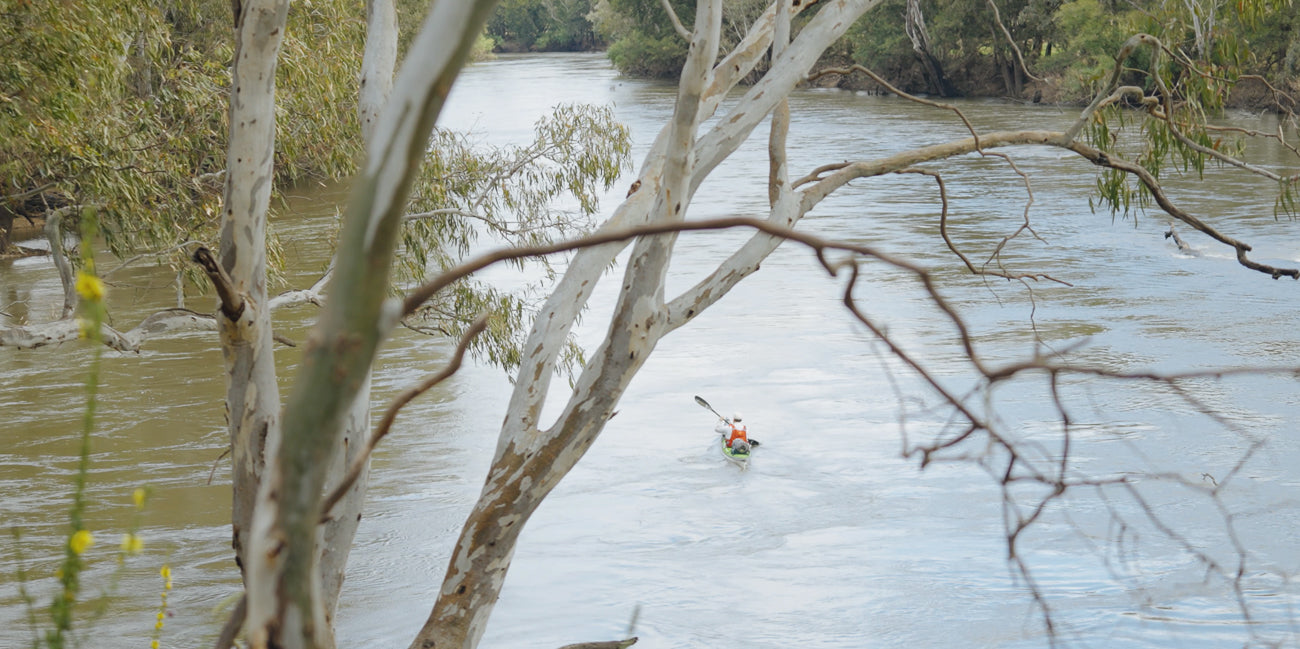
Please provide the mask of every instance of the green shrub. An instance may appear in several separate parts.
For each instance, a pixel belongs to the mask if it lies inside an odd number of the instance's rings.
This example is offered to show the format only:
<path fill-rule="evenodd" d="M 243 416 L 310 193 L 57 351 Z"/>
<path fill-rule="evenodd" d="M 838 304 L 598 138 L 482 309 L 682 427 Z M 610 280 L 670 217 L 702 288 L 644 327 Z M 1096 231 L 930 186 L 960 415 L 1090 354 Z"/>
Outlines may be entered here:
<path fill-rule="evenodd" d="M 687 43 L 677 34 L 656 38 L 637 32 L 633 32 L 614 42 L 608 49 L 608 56 L 615 67 L 622 73 L 635 76 L 658 78 L 675 78 L 679 75 L 687 54 Z"/>

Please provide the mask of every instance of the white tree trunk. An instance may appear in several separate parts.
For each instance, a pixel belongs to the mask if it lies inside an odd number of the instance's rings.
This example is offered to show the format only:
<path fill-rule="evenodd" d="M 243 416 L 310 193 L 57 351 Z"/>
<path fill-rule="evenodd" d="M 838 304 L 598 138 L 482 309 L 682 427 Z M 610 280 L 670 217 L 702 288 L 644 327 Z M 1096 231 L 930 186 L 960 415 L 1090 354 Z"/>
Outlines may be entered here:
<path fill-rule="evenodd" d="M 664 303 L 664 281 L 676 236 L 666 233 L 637 241 L 624 274 L 620 296 L 604 342 L 593 352 L 557 422 L 543 430 L 539 419 L 560 350 L 581 309 L 620 246 L 612 244 L 580 250 L 534 322 L 487 481 L 456 545 L 434 609 L 410 649 L 448 648 L 471 649 L 478 644 L 505 578 L 520 530 L 536 508 L 593 443 L 629 383 L 664 334 L 699 313 L 754 267 L 777 243 L 764 236 L 746 245 L 744 258 L 728 260 L 745 268 L 710 284 L 721 291 L 694 298 L 698 304 L 675 323 L 674 310 Z M 819 55 L 856 17 L 879 0 L 838 1 L 821 8 L 796 41 L 779 53 L 770 71 L 708 135 L 696 136 L 699 125 L 711 115 L 721 97 L 757 62 L 772 39 L 778 11 L 774 6 L 758 20 L 735 50 L 714 67 L 722 3 L 699 0 L 690 52 L 682 74 L 672 123 L 662 132 L 642 166 L 640 186 L 602 228 L 622 227 L 652 220 L 670 222 L 684 218 L 692 193 L 711 169 L 733 152 L 806 74 Z M 785 220 L 793 220 L 799 204 L 786 182 L 775 209 L 786 210 Z M 785 177 L 783 153 L 774 162 L 774 179 Z M 783 128 L 779 126 L 774 141 L 782 152 Z"/>
<path fill-rule="evenodd" d="M 268 444 L 268 463 L 260 490 L 247 559 L 247 572 L 258 577 L 249 584 L 246 633 L 253 647 L 333 647 L 333 639 L 322 594 L 319 548 L 322 492 L 359 394 L 364 393 L 376 350 L 400 317 L 401 306 L 387 299 L 392 260 L 410 186 L 425 155 L 432 128 L 454 81 L 495 1 L 479 0 L 472 2 L 435 2 L 407 56 L 414 64 L 404 66 L 370 139 L 366 166 L 355 180 L 324 309 L 306 346 L 298 378 L 286 404 L 281 444 Z"/>
<path fill-rule="evenodd" d="M 279 433 L 280 400 L 276 380 L 266 282 L 266 220 L 272 186 L 275 133 L 275 68 L 287 16 L 288 0 L 246 0 L 235 19 L 235 52 L 232 70 L 229 123 L 230 131 L 221 233 L 220 264 L 230 279 L 238 302 L 223 303 L 219 323 L 227 375 L 226 403 L 233 458 L 233 543 L 247 582 L 250 578 L 246 554 L 257 490 L 263 470 L 266 448 L 273 445 Z"/>
<path fill-rule="evenodd" d="M 367 25 L 366 42 L 361 71 L 358 115 L 364 140 L 368 143 L 373 139 L 379 116 L 391 92 L 396 65 L 398 34 L 397 16 L 393 0 L 366 0 Z M 328 623 L 332 627 L 353 541 L 361 520 L 365 494 L 368 487 L 369 458 L 367 454 L 363 469 L 344 497 L 334 506 L 323 530 L 320 560 L 323 605 Z M 329 492 L 364 450 L 370 429 L 370 381 L 368 375 L 344 417 L 340 451 L 335 454 L 326 477 L 325 489 Z"/>
<path fill-rule="evenodd" d="M 318 548 L 321 492 L 358 395 L 363 393 L 376 348 L 395 323 L 401 309 L 383 299 L 406 196 L 439 110 L 493 2 L 484 0 L 474 3 L 436 2 L 413 46 L 402 71 L 374 129 L 365 170 L 356 181 L 325 309 L 305 351 L 302 372 L 285 409 L 283 437 L 268 439 L 267 457 L 246 558 L 248 575 L 248 635 L 254 647 L 331 647 L 333 642 L 322 598 Z M 536 421 L 560 347 L 595 282 L 620 245 L 606 246 L 578 256 L 546 309 L 568 316 L 552 327 L 541 317 L 532 339 L 545 341 L 526 362 L 481 499 L 466 524 L 438 600 L 412 647 L 475 647 L 500 590 L 521 525 L 594 441 L 620 396 L 662 335 L 676 326 L 662 289 L 676 236 L 666 233 L 637 242 L 625 276 L 626 286 L 606 338 L 579 379 L 573 396 L 557 423 L 541 432 Z M 771 40 L 777 9 L 771 7 L 741 44 L 714 69 L 722 0 L 699 0 L 694 34 L 672 125 L 660 136 L 642 170 L 642 188 L 615 213 L 614 224 L 683 219 L 691 194 L 708 172 L 735 149 L 806 73 L 817 57 L 874 0 L 840 0 L 822 8 L 774 64 L 766 77 L 712 133 L 697 138 L 698 126 L 712 114 L 725 94 L 758 62 Z M 749 273 L 770 243 L 747 245 Z M 699 300 L 704 307 L 718 297 Z"/>
<path fill-rule="evenodd" d="M 397 56 L 398 30 L 396 11 L 393 0 L 366 0 L 367 29 L 364 54 L 360 76 L 360 94 L 358 108 L 358 116 L 365 142 L 371 141 L 378 119 L 391 91 Z"/>

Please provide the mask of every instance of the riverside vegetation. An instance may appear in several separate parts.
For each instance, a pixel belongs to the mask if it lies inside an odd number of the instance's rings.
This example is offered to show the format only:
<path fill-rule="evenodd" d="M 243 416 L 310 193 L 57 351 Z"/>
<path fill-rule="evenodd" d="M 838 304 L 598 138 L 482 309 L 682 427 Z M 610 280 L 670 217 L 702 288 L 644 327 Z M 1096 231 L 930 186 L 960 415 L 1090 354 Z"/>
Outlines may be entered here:
<path fill-rule="evenodd" d="M 992 2 L 957 0 L 887 0 L 864 15 L 822 58 L 822 68 L 861 64 L 904 91 L 942 96 L 991 96 L 1064 103 L 1085 102 L 1110 67 L 1113 54 L 1131 33 L 1153 33 L 1178 53 L 1211 66 L 1229 78 L 1251 75 L 1259 80 L 1238 91 L 1236 103 L 1270 110 L 1292 110 L 1300 87 L 1300 15 L 1287 5 L 1279 4 L 1238 11 L 1233 3 L 1211 0 L 1183 3 L 1100 0 L 999 0 Z M 677 77 L 687 48 L 665 6 L 671 8 L 680 23 L 692 24 L 694 8 L 687 0 L 505 0 L 489 20 L 487 33 L 499 51 L 561 51 L 605 49 L 616 68 L 632 76 Z M 753 0 L 728 0 L 722 39 L 734 41 L 763 10 L 764 3 Z M 867 77 L 836 75 L 820 82 L 849 88 L 883 90 Z M 1288 96 L 1270 93 L 1270 85 Z"/>
<path fill-rule="evenodd" d="M 387 425 L 369 436 L 369 382 L 376 351 L 396 325 L 422 317 L 443 319 L 428 329 L 461 338 L 449 374 L 481 331 L 489 336 L 479 355 L 516 371 L 516 383 L 483 492 L 466 521 L 432 610 L 411 645 L 476 647 L 491 617 L 524 524 L 596 440 L 659 340 L 716 303 L 786 240 L 813 248 L 827 272 L 857 274 L 864 264 L 883 265 L 912 279 L 919 294 L 959 336 L 977 384 L 970 392 L 953 393 L 846 295 L 850 315 L 929 384 L 952 426 L 911 452 L 925 464 L 964 444 L 985 448 L 1005 499 L 1009 557 L 1017 558 L 1017 536 L 1067 489 L 1103 486 L 1100 478 L 1077 474 L 1068 457 L 1045 460 L 1011 438 L 977 403 L 1000 382 L 1025 373 L 1040 378 L 1056 400 L 1067 449 L 1071 428 L 1057 378 L 1133 379 L 1051 354 L 995 366 L 982 359 L 965 323 L 922 265 L 868 246 L 825 240 L 792 227 L 815 206 L 849 184 L 895 172 L 934 178 L 947 215 L 941 164 L 974 153 L 1016 165 L 1002 147 L 1047 147 L 1103 168 L 1098 184 L 1101 203 L 1120 211 L 1145 201 L 1232 250 L 1241 266 L 1276 277 L 1300 277 L 1300 270 L 1251 259 L 1252 247 L 1178 207 L 1159 182 L 1160 169 L 1173 165 L 1198 171 L 1211 159 L 1277 182 L 1279 214 L 1294 208 L 1294 177 L 1239 161 L 1234 143 L 1205 122 L 1226 99 L 1232 82 L 1262 63 L 1273 106 L 1287 110 L 1290 55 L 1260 60 L 1267 51 L 1227 28 L 1284 30 L 1295 26 L 1290 1 L 1132 5 L 1045 3 L 1043 16 L 1091 15 L 1115 48 L 1103 75 L 1083 74 L 1093 100 L 1064 131 L 975 132 L 878 160 L 832 162 L 795 181 L 784 152 L 791 113 L 785 99 L 851 28 L 886 7 L 907 9 L 903 29 L 934 94 L 947 94 L 953 63 L 923 16 L 960 15 L 927 5 L 851 0 L 820 5 L 780 2 L 759 8 L 699 0 L 692 11 L 672 4 L 594 7 L 596 32 L 627 37 L 611 43 L 611 58 L 651 62 L 679 47 L 684 51 L 674 111 L 609 223 L 587 236 L 596 198 L 620 178 L 629 152 L 626 132 L 598 107 L 562 107 L 538 125 L 534 145 L 485 154 L 434 128 L 449 86 L 480 40 L 495 2 L 438 2 L 409 46 L 413 63 L 396 75 L 397 28 L 376 18 L 387 2 L 373 1 L 365 21 L 349 2 L 235 2 L 232 43 L 224 4 L 177 0 L 141 9 L 131 3 L 103 0 L 71 4 L 14 2 L 4 14 L 3 114 L 5 203 L 9 218 L 63 214 L 82 227 L 93 214 L 112 255 L 146 254 L 176 267 L 179 304 L 183 306 L 193 259 L 222 302 L 217 313 L 189 315 L 221 332 L 234 488 L 232 542 L 247 598 L 231 614 L 219 646 L 230 646 L 241 627 L 252 646 L 332 647 L 338 589 L 364 494 L 366 459 Z M 327 291 L 307 289 L 297 299 L 324 304 L 286 401 L 280 402 L 267 288 L 277 253 L 267 217 L 275 185 L 350 175 L 352 187 Z M 760 217 L 685 221 L 692 191 L 770 116 L 767 208 Z M 970 60 L 989 61 L 1012 95 L 1020 95 L 1076 33 L 1028 41 L 1016 25 L 1028 13 L 988 3 L 988 39 L 953 40 Z M 529 309 L 464 279 L 476 269 L 559 252 L 574 253 L 542 304 Z M 680 230 L 738 228 L 750 239 L 696 285 L 673 298 L 664 283 Z M 604 340 L 584 359 L 568 339 L 596 285 L 628 244 L 633 246 Z M 0 329 L 5 347 L 35 347 L 65 338 L 32 338 L 42 323 L 18 323 Z M 949 246 L 972 273 L 1026 283 L 1051 276 L 971 264 L 944 233 Z M 80 277 L 65 275 L 84 304 L 101 297 L 83 256 Z M 571 392 L 559 418 L 545 429 L 539 415 L 552 389 Z M 1013 491 L 1018 480 L 1052 488 L 1023 511 Z M 510 249 L 473 258 L 475 236 L 485 229 Z M 755 86 L 713 122 L 729 92 L 748 79 Z M 91 539 L 74 529 L 67 546 L 78 557 Z M 1133 139 L 1116 135 L 1135 116 L 1144 125 Z M 553 375 L 567 365 L 574 376 L 566 387 L 552 386 Z M 1242 571 L 1213 564 L 1239 590 Z M 577 209 L 552 209 L 560 198 L 576 199 Z M 1076 52 L 1068 65 L 1093 65 Z M 650 43 L 649 22 L 665 35 Z"/>

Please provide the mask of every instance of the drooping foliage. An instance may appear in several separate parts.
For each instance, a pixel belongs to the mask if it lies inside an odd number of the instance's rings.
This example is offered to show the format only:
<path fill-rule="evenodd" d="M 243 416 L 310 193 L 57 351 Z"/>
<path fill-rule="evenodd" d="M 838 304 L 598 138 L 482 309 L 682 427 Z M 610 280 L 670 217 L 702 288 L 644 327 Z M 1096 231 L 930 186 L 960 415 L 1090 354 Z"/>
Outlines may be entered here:
<path fill-rule="evenodd" d="M 214 245 L 223 181 L 232 50 L 230 4 L 214 0 L 174 0 L 140 5 L 119 0 L 93 0 L 75 3 L 5 0 L 0 16 L 0 66 L 0 183 L 0 218 L 38 217 L 66 205 L 73 225 L 80 206 L 96 206 L 104 239 L 113 253 L 122 256 L 150 250 L 164 252 L 158 257 L 200 280 L 185 243 Z M 454 263 L 481 232 L 523 244 L 587 228 L 596 201 L 628 161 L 628 135 L 606 109 L 560 107 L 552 118 L 538 124 L 536 141 L 529 146 L 497 150 L 475 146 L 464 135 L 440 132 L 415 189 L 414 211 L 434 213 L 407 223 L 399 281 L 412 281 Z M 277 71 L 276 191 L 308 182 L 344 180 L 356 170 L 362 146 L 357 116 L 358 78 L 366 27 L 364 11 L 351 0 L 292 2 Z M 509 367 L 527 299 L 466 282 L 453 300 L 426 309 L 414 326 L 455 335 L 482 310 L 493 312 L 488 334 L 477 339 L 475 354 Z M 428 10 L 426 1 L 398 1 L 402 53 Z M 272 275 L 279 251 L 272 232 Z M 583 0 L 563 7 L 582 13 Z M 557 200 L 576 203 L 562 209 L 554 207 Z"/>
<path fill-rule="evenodd" d="M 9 216 L 36 216 L 59 206 L 96 206 L 101 217 L 103 236 L 114 254 L 165 248 L 187 241 L 209 240 L 216 225 L 223 160 L 230 57 L 230 5 L 224 2 L 179 0 L 157 3 L 93 0 L 82 2 L 39 2 L 8 0 L 0 18 L 0 136 L 0 182 Z M 276 165 L 278 180 L 285 185 L 312 176 L 338 177 L 351 171 L 356 159 L 355 74 L 354 68 L 365 29 L 350 2 L 327 0 L 293 5 L 279 78 L 282 119 Z"/>
<path fill-rule="evenodd" d="M 549 117 L 537 121 L 533 143 L 524 146 L 496 147 L 474 146 L 466 134 L 436 129 L 430 158 L 426 162 L 410 202 L 412 215 L 403 231 L 403 253 L 397 261 L 398 282 L 409 282 L 450 269 L 468 254 L 482 235 L 519 245 L 535 246 L 589 230 L 602 193 L 608 190 L 627 166 L 631 142 L 628 129 L 616 121 L 610 108 L 584 105 L 558 105 Z M 511 371 L 517 366 L 529 313 L 541 291 L 538 285 L 516 293 L 497 290 L 482 282 L 466 280 L 427 303 L 408 324 L 421 330 L 459 337 L 479 313 L 490 313 L 486 331 L 472 342 L 471 353 Z M 536 262 L 548 278 L 553 273 L 545 259 Z M 576 347 L 570 348 L 568 362 L 581 358 Z"/>
<path fill-rule="evenodd" d="M 969 2 L 952 0 L 923 0 L 919 1 L 936 57 L 963 94 L 1004 95 L 1029 98 L 1036 91 L 1053 93 L 1048 99 L 1072 102 L 1085 100 L 1110 71 L 1117 48 L 1134 32 L 1152 33 L 1181 56 L 1217 70 L 1230 69 L 1263 76 L 1276 85 L 1294 84 L 1300 64 L 1300 37 L 1294 5 L 1286 0 L 1260 0 L 1253 2 L 1206 0 L 1183 2 L 1087 0 L 1002 0 Z M 846 37 L 855 60 L 909 91 L 925 92 L 921 70 L 904 27 L 905 0 L 890 0 L 862 17 Z"/>
<path fill-rule="evenodd" d="M 1215 29 L 1202 33 L 1175 20 L 1163 21 L 1159 15 L 1148 13 L 1144 27 L 1163 36 L 1149 41 L 1128 41 L 1119 56 L 1127 71 L 1121 76 L 1126 85 L 1116 92 L 1124 98 L 1102 106 L 1083 130 L 1089 142 L 1102 149 L 1117 152 L 1138 165 L 1141 173 L 1110 167 L 1098 175 L 1095 207 L 1103 206 L 1114 214 L 1133 215 L 1159 201 L 1148 183 L 1134 177 L 1143 172 L 1158 181 L 1167 170 L 1200 178 L 1210 164 L 1239 165 L 1279 183 L 1274 215 L 1295 215 L 1300 197 L 1300 176 L 1240 163 L 1244 148 L 1244 131 L 1216 126 L 1211 118 L 1225 107 L 1232 94 L 1245 84 L 1249 64 L 1258 62 L 1236 31 Z M 1267 88 L 1265 103 L 1293 116 L 1275 135 L 1283 140 L 1294 137 L 1296 97 L 1269 84 L 1266 78 L 1256 77 L 1250 80 Z M 1276 8 L 1277 3 L 1240 3 L 1238 13 L 1229 16 L 1243 26 L 1258 25 L 1261 10 Z M 1140 109 L 1155 120 L 1133 117 L 1131 108 Z M 1295 78 L 1282 82 L 1297 87 Z"/>

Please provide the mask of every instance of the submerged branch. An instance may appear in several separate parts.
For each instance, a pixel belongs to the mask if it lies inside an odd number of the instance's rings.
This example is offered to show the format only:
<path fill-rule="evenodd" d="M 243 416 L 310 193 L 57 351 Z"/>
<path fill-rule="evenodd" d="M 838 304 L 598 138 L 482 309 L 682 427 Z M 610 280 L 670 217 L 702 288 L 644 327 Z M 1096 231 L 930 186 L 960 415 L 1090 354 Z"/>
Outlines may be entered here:
<path fill-rule="evenodd" d="M 1234 248 L 1238 262 L 1245 267 L 1270 275 L 1275 279 L 1285 276 L 1300 280 L 1300 269 L 1275 267 L 1250 260 L 1245 254 L 1253 249 L 1250 245 L 1220 232 L 1196 217 L 1184 211 L 1171 201 L 1157 179 L 1146 169 L 1140 165 L 1123 160 L 1086 145 L 1075 142 L 1067 148 L 1090 160 L 1095 164 L 1120 170 L 1138 178 L 1153 196 L 1163 211 L 1171 216 L 1218 241 Z"/>
<path fill-rule="evenodd" d="M 216 322 L 213 316 L 184 309 L 169 309 L 152 314 L 131 330 L 122 332 L 106 324 L 101 326 L 101 336 L 105 345 L 119 352 L 139 352 L 140 346 L 145 340 L 167 334 L 182 331 L 216 331 Z M 0 328 L 0 348 L 30 349 L 76 341 L 82 337 L 81 322 L 75 318 L 69 317 L 56 321 L 32 325 Z"/>
<path fill-rule="evenodd" d="M 44 231 L 50 250 L 50 256 L 59 274 L 63 292 L 64 301 L 61 312 L 60 319 L 69 318 L 75 310 L 78 302 L 73 269 L 71 263 L 67 258 L 62 237 L 62 218 L 68 213 L 69 207 L 51 211 L 46 217 Z"/>
<path fill-rule="evenodd" d="M 566 645 L 558 649 L 626 649 L 634 644 L 638 641 L 638 637 L 632 637 L 624 640 L 614 641 L 608 641 L 588 642 Z"/>

